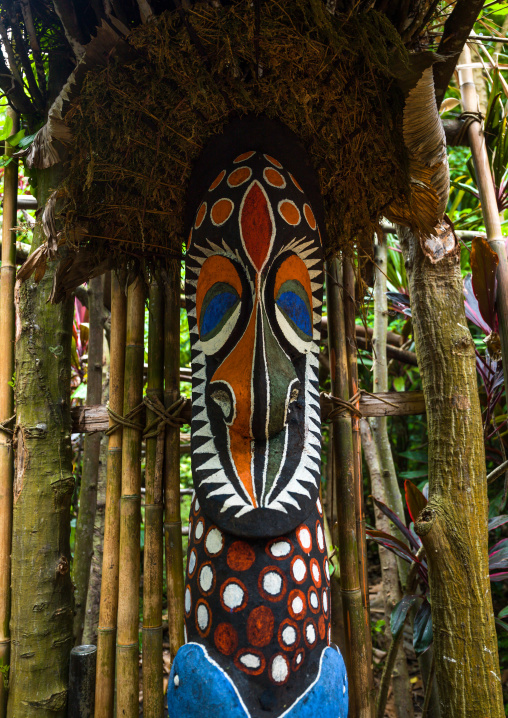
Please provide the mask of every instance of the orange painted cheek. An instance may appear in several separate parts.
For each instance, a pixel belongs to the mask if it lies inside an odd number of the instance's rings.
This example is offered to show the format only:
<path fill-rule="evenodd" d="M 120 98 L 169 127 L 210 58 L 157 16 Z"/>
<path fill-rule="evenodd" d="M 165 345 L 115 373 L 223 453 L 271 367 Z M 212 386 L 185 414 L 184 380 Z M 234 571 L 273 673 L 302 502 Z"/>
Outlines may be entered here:
<path fill-rule="evenodd" d="M 252 401 L 251 388 L 252 367 L 254 353 L 257 303 L 255 303 L 247 329 L 238 344 L 218 368 L 211 379 L 211 383 L 223 381 L 228 383 L 234 395 L 236 411 L 236 416 L 231 426 L 232 430 L 250 438 L 251 430 L 250 424 Z"/>
<path fill-rule="evenodd" d="M 219 367 L 212 377 L 211 383 L 223 381 L 228 383 L 234 395 L 236 414 L 233 422 L 228 428 L 229 434 L 231 455 L 240 479 L 255 506 L 256 504 L 253 487 L 251 464 L 252 455 L 251 448 L 251 440 L 252 387 L 251 382 L 255 340 L 257 303 L 256 301 L 249 322 L 243 336 L 235 348 Z"/>

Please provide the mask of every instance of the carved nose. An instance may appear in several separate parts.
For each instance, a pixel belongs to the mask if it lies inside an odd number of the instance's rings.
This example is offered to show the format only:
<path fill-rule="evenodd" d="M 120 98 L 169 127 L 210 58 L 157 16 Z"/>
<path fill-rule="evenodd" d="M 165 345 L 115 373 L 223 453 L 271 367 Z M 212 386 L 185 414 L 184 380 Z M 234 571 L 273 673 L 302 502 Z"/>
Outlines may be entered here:
<path fill-rule="evenodd" d="M 275 435 L 282 431 L 287 422 L 290 404 L 298 398 L 300 386 L 294 367 L 274 336 L 263 308 L 256 304 L 245 332 L 236 346 L 214 374 L 211 381 L 211 397 L 222 409 L 225 419 L 231 430 L 251 439 L 263 440 Z M 224 391 L 224 381 L 232 393 Z M 229 405 L 232 399 L 234 406 Z"/>

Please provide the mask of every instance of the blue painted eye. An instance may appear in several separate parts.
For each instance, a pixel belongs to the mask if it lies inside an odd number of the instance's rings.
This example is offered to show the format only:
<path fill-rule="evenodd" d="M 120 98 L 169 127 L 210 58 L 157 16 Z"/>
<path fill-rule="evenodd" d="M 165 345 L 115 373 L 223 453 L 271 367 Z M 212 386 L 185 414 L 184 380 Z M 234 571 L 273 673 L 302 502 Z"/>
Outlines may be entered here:
<path fill-rule="evenodd" d="M 308 336 L 312 338 L 312 325 L 308 309 L 302 298 L 292 291 L 285 291 L 277 298 L 276 303 L 285 313 L 289 319 L 291 319 L 298 329 Z"/>
<path fill-rule="evenodd" d="M 200 330 L 200 334 L 202 337 L 213 331 L 221 322 L 230 309 L 238 302 L 238 296 L 236 293 L 226 291 L 215 295 L 209 302 L 202 318 Z"/>

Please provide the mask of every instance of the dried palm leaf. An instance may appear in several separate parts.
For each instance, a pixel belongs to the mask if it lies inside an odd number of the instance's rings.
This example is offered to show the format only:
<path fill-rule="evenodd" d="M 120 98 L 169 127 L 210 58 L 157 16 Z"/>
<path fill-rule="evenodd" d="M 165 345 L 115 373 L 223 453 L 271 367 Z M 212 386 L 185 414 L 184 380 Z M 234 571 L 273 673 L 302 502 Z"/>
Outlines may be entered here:
<path fill-rule="evenodd" d="M 409 92 L 406 99 L 403 116 L 403 135 L 409 158 L 409 169 L 411 188 L 411 196 L 409 206 L 394 202 L 386 213 L 387 217 L 393 221 L 407 226 L 426 235 L 433 235 L 438 224 L 443 218 L 449 194 L 449 174 L 446 147 L 446 140 L 435 99 L 433 72 L 432 67 L 427 67 L 423 72 L 421 78 Z"/>
<path fill-rule="evenodd" d="M 68 79 L 49 111 L 47 123 L 37 133 L 30 147 L 26 150 L 17 154 L 17 156 L 26 155 L 26 162 L 29 167 L 40 169 L 48 168 L 60 161 L 60 156 L 54 142 L 69 144 L 72 139 L 72 132 L 63 119 L 73 99 L 79 95 L 85 75 L 92 68 L 106 65 L 113 51 L 115 51 L 115 57 L 120 57 L 128 52 L 129 47 L 124 39 L 129 31 L 117 21 L 114 28 L 103 20 L 97 31 L 97 35 L 87 44 L 83 55 Z"/>

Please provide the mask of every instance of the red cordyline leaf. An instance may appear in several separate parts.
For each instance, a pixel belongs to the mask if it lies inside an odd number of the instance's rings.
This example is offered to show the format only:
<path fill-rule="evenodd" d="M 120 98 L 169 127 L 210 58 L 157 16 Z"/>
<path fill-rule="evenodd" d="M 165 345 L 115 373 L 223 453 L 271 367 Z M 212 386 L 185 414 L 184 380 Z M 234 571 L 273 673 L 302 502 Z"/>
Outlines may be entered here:
<path fill-rule="evenodd" d="M 472 249 L 470 257 L 472 273 L 472 284 L 474 293 L 478 301 L 480 312 L 483 318 L 488 325 L 494 329 L 497 329 L 497 317 L 495 308 L 496 286 L 496 275 L 498 260 L 497 254 L 492 250 L 487 240 L 481 237 L 475 237 L 472 241 Z"/>
<path fill-rule="evenodd" d="M 372 497 L 376 505 L 395 525 L 408 540 L 410 545 L 418 552 L 419 546 L 417 541 L 408 528 L 404 524 L 398 515 L 392 510 L 382 502 L 373 497 Z"/>
<path fill-rule="evenodd" d="M 491 333 L 492 329 L 482 318 L 477 299 L 474 293 L 471 274 L 468 274 L 464 279 L 464 285 L 463 290 L 465 298 L 464 306 L 467 319 L 477 326 L 487 335 Z"/>
<path fill-rule="evenodd" d="M 405 491 L 406 503 L 412 520 L 415 524 L 419 515 L 427 505 L 427 500 L 421 491 L 410 481 L 406 480 L 404 485 L 405 487 Z"/>

